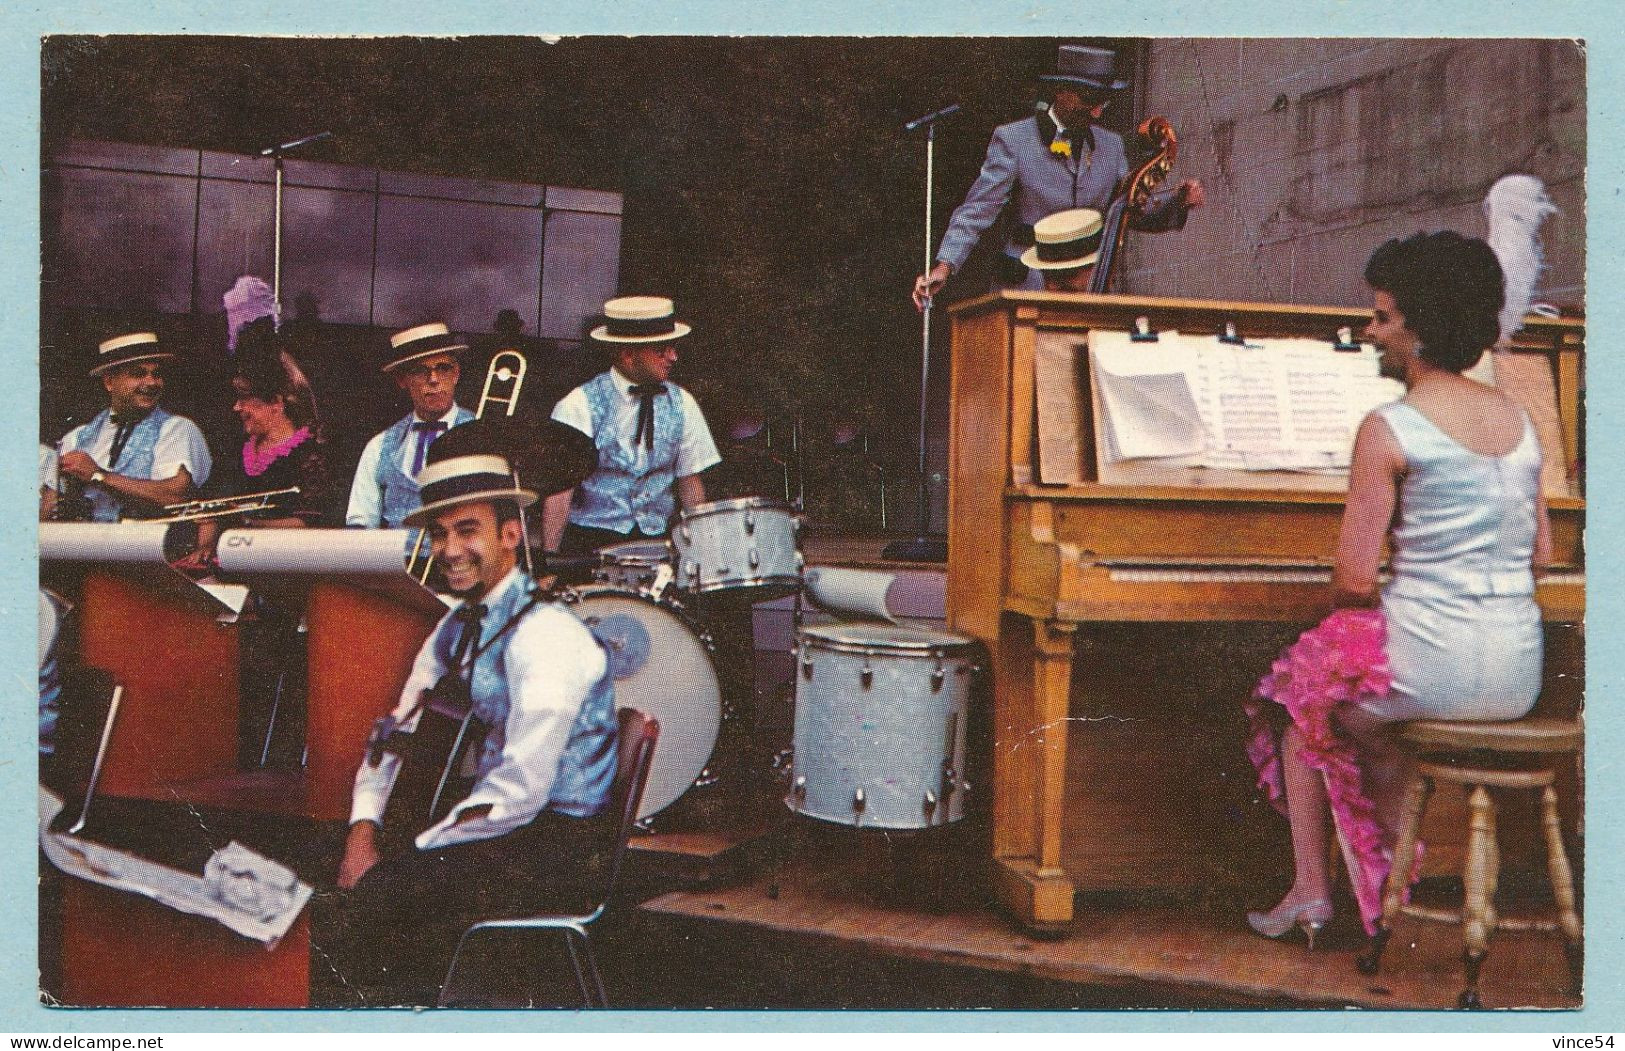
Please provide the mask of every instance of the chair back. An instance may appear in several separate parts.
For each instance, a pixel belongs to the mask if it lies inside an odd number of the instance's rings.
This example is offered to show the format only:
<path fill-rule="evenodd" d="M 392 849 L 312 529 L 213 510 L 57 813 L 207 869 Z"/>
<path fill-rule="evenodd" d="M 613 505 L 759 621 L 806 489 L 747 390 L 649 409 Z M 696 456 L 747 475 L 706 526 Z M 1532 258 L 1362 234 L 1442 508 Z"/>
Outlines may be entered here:
<path fill-rule="evenodd" d="M 624 707 L 619 710 L 617 771 L 612 785 L 610 807 L 617 821 L 609 872 L 604 888 L 603 897 L 594 914 L 601 914 L 612 896 L 629 840 L 635 824 L 650 771 L 660 731 L 659 722 L 636 708 Z"/>

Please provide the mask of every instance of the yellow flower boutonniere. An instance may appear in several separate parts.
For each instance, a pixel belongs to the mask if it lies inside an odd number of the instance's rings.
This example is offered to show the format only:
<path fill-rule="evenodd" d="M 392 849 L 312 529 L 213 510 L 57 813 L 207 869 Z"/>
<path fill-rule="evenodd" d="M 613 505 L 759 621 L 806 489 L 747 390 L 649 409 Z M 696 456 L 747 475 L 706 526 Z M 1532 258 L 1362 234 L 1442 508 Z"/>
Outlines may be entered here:
<path fill-rule="evenodd" d="M 1071 144 L 1068 140 L 1057 138 L 1050 144 L 1049 149 L 1051 153 L 1064 158 L 1069 158 L 1072 154 Z"/>

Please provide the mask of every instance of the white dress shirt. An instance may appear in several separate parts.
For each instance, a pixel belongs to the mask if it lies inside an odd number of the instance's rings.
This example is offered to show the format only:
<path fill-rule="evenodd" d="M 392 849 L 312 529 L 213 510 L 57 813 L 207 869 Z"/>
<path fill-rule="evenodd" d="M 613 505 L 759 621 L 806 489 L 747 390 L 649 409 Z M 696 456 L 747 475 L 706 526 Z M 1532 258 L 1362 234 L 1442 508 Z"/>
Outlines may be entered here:
<path fill-rule="evenodd" d="M 605 653 L 582 622 L 562 606 L 545 602 L 533 608 L 515 628 L 504 658 L 504 675 L 510 692 L 506 736 L 500 762 L 476 782 L 468 797 L 453 808 L 445 819 L 416 837 L 417 848 L 427 850 L 500 836 L 526 825 L 546 807 L 561 758 L 583 701 L 607 670 Z M 386 753 L 376 768 L 364 761 L 356 774 L 350 821 L 381 821 L 399 766 L 399 757 Z M 432 647 L 439 625 L 420 650 L 393 714 L 403 719 L 424 691 L 435 685 L 447 670 Z M 516 568 L 481 601 L 492 605 L 506 590 L 528 579 Z M 457 817 L 468 809 L 489 805 L 490 813 L 458 824 Z M 501 624 L 485 624 L 481 640 L 489 639 Z M 400 728 L 415 730 L 417 715 Z"/>
<path fill-rule="evenodd" d="M 382 527 L 382 492 L 377 483 L 377 473 L 386 429 L 373 436 L 364 448 L 356 468 L 346 515 L 346 525 L 373 528 Z M 400 469 L 410 477 L 415 460 L 416 444 L 423 436 L 414 432 L 408 441 L 401 442 Z M 438 421 L 445 423 L 448 431 L 454 424 L 459 408 L 455 403 Z M 419 422 L 414 413 L 414 422 Z"/>
<path fill-rule="evenodd" d="M 190 419 L 172 414 L 162 424 L 154 446 L 152 470 L 147 480 L 163 481 L 174 477 L 182 467 L 186 468 L 194 485 L 200 487 L 207 481 L 212 469 L 212 460 L 202 433 Z M 62 440 L 59 447 L 59 455 L 76 450 L 85 451 L 104 471 L 119 473 L 108 461 L 118 428 L 110 422 L 102 427 L 98 439 L 91 448 L 81 446 L 88 423 L 72 429 Z"/>
<path fill-rule="evenodd" d="M 697 474 L 719 462 L 721 458 L 699 404 L 688 391 L 668 381 L 666 386 L 680 397 L 683 410 L 683 427 L 679 442 L 675 477 L 681 478 Z M 612 367 L 610 374 L 620 396 L 605 426 L 615 435 L 615 442 L 639 468 L 646 463 L 650 451 L 645 444 L 636 441 L 637 422 L 642 402 L 641 396 L 631 393 L 632 381 Z M 584 389 L 579 386 L 561 399 L 554 409 L 551 417 L 597 439 L 593 431 L 591 410 Z"/>

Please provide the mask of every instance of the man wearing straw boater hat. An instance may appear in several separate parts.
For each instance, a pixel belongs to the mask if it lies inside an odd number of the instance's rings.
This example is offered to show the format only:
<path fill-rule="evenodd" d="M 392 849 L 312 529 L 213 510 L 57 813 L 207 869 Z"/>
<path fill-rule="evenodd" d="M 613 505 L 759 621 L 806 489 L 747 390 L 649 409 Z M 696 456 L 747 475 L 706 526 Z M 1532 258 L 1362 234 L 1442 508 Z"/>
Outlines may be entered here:
<path fill-rule="evenodd" d="M 164 392 L 164 365 L 176 356 L 161 349 L 155 333 L 141 332 L 118 336 L 101 343 L 90 375 L 100 378 L 110 405 L 89 422 L 69 432 L 59 444 L 58 472 L 81 482 L 92 522 L 115 522 L 124 516 L 152 515 L 166 505 L 187 500 L 208 478 L 213 464 L 201 431 L 191 420 L 165 411 L 159 404 Z"/>
<path fill-rule="evenodd" d="M 1034 245 L 1023 253 L 1022 262 L 1031 270 L 1040 274 L 1046 291 L 1087 291 L 1098 255 L 1103 229 L 1103 216 L 1093 209 L 1069 209 L 1044 217 L 1034 224 Z"/>
<path fill-rule="evenodd" d="M 510 469 L 510 454 L 485 423 L 475 423 L 437 444 L 418 480 L 423 505 L 405 516 L 405 526 L 426 529 L 451 591 L 463 600 L 423 643 L 394 712 L 378 722 L 355 780 L 350 826 L 337 883 L 353 891 L 334 941 L 347 983 L 374 1004 L 431 1003 L 460 931 L 475 919 L 506 913 L 578 907 L 598 853 L 609 846 L 613 822 L 605 812 L 616 767 L 617 718 L 606 653 L 578 618 L 539 589 L 519 564 L 523 509 L 554 488 L 575 481 L 591 467 L 592 449 L 585 437 L 549 420 L 537 439 L 579 465 L 574 476 L 524 481 Z M 393 853 L 379 842 L 388 809 L 392 794 L 427 768 L 437 774 L 446 761 L 425 765 L 411 738 L 424 727 L 426 695 L 462 694 L 477 720 L 464 770 L 473 783 L 443 817 Z M 415 833 L 429 822 L 425 811 L 398 828 Z"/>
<path fill-rule="evenodd" d="M 1038 289 L 1043 287 L 1039 274 L 1021 265 L 1022 251 L 1033 243 L 1032 227 L 1041 217 L 1068 208 L 1091 208 L 1104 214 L 1131 167 L 1120 135 L 1095 123 L 1127 82 L 1116 77 L 1113 51 L 1081 45 L 1061 45 L 1055 71 L 1038 77 L 1049 88 L 1050 100 L 1035 115 L 996 128 L 980 174 L 952 216 L 930 272 L 917 277 L 912 297 L 919 308 L 942 287 L 950 275 L 961 270 L 976 244 L 1013 199 L 1016 208 L 1008 220 L 1010 232 L 996 261 L 996 281 L 1007 287 Z M 1201 206 L 1205 195 L 1199 180 L 1185 180 L 1178 188 L 1153 195 L 1147 208 L 1130 222 L 1134 229 L 1149 231 L 1182 229 L 1189 209 Z"/>
<path fill-rule="evenodd" d="M 691 332 L 690 326 L 676 319 L 672 299 L 652 296 L 631 296 L 609 300 L 604 307 L 604 323 L 591 332 L 591 338 L 610 350 L 613 367 L 567 394 L 554 408 L 553 418 L 593 437 L 599 453 L 598 469 L 574 490 L 549 497 L 544 507 L 544 544 L 546 551 L 580 555 L 617 542 L 665 537 L 676 503 L 687 509 L 706 500 L 700 473 L 721 460 L 699 405 L 687 391 L 668 381 L 677 359 L 677 342 Z"/>
<path fill-rule="evenodd" d="M 415 475 L 424 468 L 429 446 L 449 429 L 473 419 L 473 413 L 455 403 L 455 389 L 460 376 L 458 353 L 468 348 L 439 321 L 399 331 L 391 337 L 391 351 L 382 368 L 409 397 L 413 410 L 367 443 L 358 462 L 346 515 L 347 526 L 399 528 L 420 503 Z"/>

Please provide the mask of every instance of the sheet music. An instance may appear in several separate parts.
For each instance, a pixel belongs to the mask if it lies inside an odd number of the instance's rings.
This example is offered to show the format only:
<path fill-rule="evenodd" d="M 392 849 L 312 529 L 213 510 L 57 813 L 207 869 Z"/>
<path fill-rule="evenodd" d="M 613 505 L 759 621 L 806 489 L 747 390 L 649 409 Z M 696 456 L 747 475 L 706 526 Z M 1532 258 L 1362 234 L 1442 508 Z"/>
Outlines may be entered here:
<path fill-rule="evenodd" d="M 1160 333 L 1157 343 L 1135 343 L 1122 332 L 1090 332 L 1089 349 L 1103 417 L 1099 424 L 1105 463 L 1134 458 L 1168 458 L 1171 462 L 1232 470 L 1346 472 L 1359 422 L 1371 408 L 1402 396 L 1400 384 L 1379 376 L 1377 354 L 1367 346 L 1357 352 L 1335 351 L 1329 342 L 1306 339 L 1270 339 L 1231 344 L 1212 336 L 1183 336 L 1174 332 Z"/>

